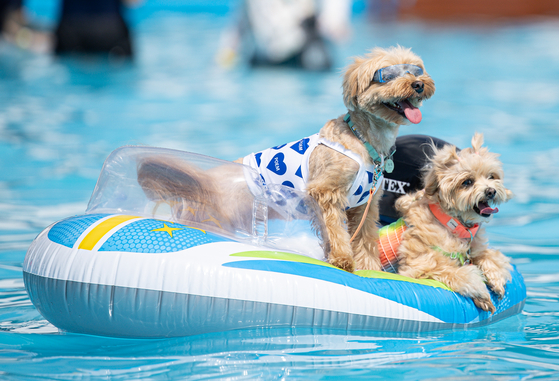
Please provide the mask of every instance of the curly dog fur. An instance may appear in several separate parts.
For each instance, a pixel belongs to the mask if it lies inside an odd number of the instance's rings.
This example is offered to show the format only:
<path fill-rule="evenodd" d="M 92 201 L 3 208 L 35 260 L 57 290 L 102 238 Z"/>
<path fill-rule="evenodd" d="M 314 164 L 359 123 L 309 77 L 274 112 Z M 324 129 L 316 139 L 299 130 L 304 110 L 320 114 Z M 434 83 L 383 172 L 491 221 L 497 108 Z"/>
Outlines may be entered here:
<path fill-rule="evenodd" d="M 472 140 L 472 147 L 458 152 L 454 146 L 448 144 L 439 150 L 433 145 L 434 154 L 424 171 L 424 189 L 401 197 L 396 201 L 396 208 L 402 215 L 407 226 L 398 249 L 399 266 L 398 273 L 413 278 L 430 278 L 443 282 L 453 290 L 472 299 L 477 306 L 487 311 L 495 312 L 486 284 L 501 297 L 504 295 L 506 282 L 511 278 L 510 272 L 512 268 L 507 257 L 497 250 L 489 248 L 484 229 L 480 226 L 473 238 L 461 238 L 440 222 L 432 211 L 430 205 L 438 205 L 445 214 L 457 220 L 468 229 L 489 221 L 499 209 L 490 207 L 509 201 L 513 195 L 503 184 L 504 173 L 497 154 L 489 152 L 486 147 L 482 147 L 484 135 L 476 133 Z M 458 253 L 469 256 L 472 265 L 464 265 L 447 254 Z"/>

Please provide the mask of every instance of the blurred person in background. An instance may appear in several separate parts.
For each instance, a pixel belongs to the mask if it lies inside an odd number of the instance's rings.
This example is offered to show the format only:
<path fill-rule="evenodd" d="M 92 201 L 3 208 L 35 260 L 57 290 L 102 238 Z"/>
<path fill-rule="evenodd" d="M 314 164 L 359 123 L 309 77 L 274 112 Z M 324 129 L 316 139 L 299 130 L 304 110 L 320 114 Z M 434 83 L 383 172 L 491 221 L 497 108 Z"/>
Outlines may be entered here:
<path fill-rule="evenodd" d="M 52 46 L 51 41 L 50 34 L 46 32 L 40 31 L 28 24 L 25 14 L 22 0 L 0 0 L 0 35 L 6 40 L 14 44 L 23 49 L 27 49 L 38 52 L 49 52 Z"/>
<path fill-rule="evenodd" d="M 22 0 L 0 0 L 0 31 L 4 32 L 7 28 L 7 24 L 9 23 L 12 18 L 18 18 L 18 14 L 21 12 L 22 4 Z"/>
<path fill-rule="evenodd" d="M 123 16 L 123 5 L 133 5 L 137 0 L 62 0 L 61 16 L 55 32 L 55 54 L 76 53 L 106 53 L 111 57 L 132 57 L 133 51 L 131 37 L 128 26 Z"/>
<path fill-rule="evenodd" d="M 235 26 L 223 34 L 217 61 L 225 67 L 231 66 L 240 58 L 247 61 L 252 66 L 284 66 L 314 70 L 329 70 L 332 66 L 330 42 L 340 42 L 348 38 L 350 33 L 349 24 L 352 0 L 243 0 L 240 5 L 238 20 Z"/>

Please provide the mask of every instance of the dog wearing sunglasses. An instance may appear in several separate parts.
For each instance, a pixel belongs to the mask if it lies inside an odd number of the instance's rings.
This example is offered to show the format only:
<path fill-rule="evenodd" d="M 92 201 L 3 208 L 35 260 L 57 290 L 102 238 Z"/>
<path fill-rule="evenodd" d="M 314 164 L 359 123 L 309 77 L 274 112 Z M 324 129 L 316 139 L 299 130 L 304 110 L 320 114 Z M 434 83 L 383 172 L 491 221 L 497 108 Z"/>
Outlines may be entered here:
<path fill-rule="evenodd" d="M 424 100 L 429 99 L 435 92 L 434 82 L 425 70 L 423 61 L 409 49 L 398 46 L 386 49 L 376 48 L 364 57 L 356 57 L 343 74 L 343 101 L 349 112 L 327 122 L 317 134 L 292 142 L 250 154 L 236 161 L 255 168 L 266 184 L 280 184 L 307 192 L 317 202 L 322 213 L 324 229 L 321 233 L 325 243 L 325 256 L 331 264 L 349 272 L 359 269 L 382 270 L 377 247 L 378 233 L 378 203 L 382 192 L 383 170 L 391 171 L 393 167 L 391 156 L 400 125 L 420 122 L 423 117 L 419 108 Z M 172 163 L 154 166 L 145 161 L 138 166 L 139 180 L 147 194 L 157 194 L 159 198 L 170 189 L 185 189 L 184 198 L 196 199 L 197 204 L 206 203 L 218 216 L 211 216 L 223 221 L 241 215 L 249 206 L 244 201 L 251 190 L 246 185 L 227 190 L 227 195 L 219 194 L 215 186 L 217 175 L 198 173 L 194 169 L 178 168 L 185 174 L 179 185 L 169 184 L 172 180 L 162 174 Z"/>

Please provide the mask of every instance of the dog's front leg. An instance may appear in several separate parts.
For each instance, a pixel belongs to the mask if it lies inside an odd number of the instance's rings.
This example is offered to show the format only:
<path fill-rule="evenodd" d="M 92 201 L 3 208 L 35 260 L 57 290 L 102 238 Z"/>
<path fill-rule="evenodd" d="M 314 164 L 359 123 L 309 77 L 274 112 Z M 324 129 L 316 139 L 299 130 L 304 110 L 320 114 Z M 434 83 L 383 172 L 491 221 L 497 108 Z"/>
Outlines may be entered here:
<path fill-rule="evenodd" d="M 480 235 L 479 239 L 476 238 L 472 244 L 472 249 L 471 256 L 473 264 L 479 267 L 486 278 L 488 286 L 501 298 L 504 296 L 506 282 L 512 278 L 510 273 L 512 269 L 509 258 L 497 250 L 488 248 L 484 238 Z"/>
<path fill-rule="evenodd" d="M 495 312 L 495 308 L 493 304 L 489 293 L 484 281 L 484 277 L 481 270 L 475 265 L 456 266 L 450 258 L 441 258 L 439 253 L 434 252 L 427 249 L 425 254 L 414 257 L 406 257 L 405 261 L 400 263 L 398 271 L 400 275 L 406 276 L 417 279 L 428 278 L 442 282 L 455 292 L 467 297 L 471 298 L 476 306 L 486 311 Z"/>
<path fill-rule="evenodd" d="M 368 211 L 361 228 L 357 233 L 352 243 L 355 265 L 357 269 L 382 271 L 378 249 L 378 228 L 377 224 L 378 218 L 378 205 L 381 195 L 381 191 L 378 191 L 373 197 Z M 360 224 L 367 207 L 367 204 L 348 210 L 348 230 L 352 236 Z"/>
<path fill-rule="evenodd" d="M 343 209 L 341 200 L 345 200 L 345 195 L 340 192 L 326 192 L 322 191 L 318 188 L 308 188 L 309 195 L 315 199 L 320 207 L 322 212 L 329 243 L 329 247 L 325 253 L 330 264 L 349 272 L 353 272 L 355 268 L 349 234 L 345 228 L 345 224 L 346 214 Z M 335 200 L 339 202 L 332 202 Z"/>
<path fill-rule="evenodd" d="M 329 245 L 325 252 L 329 262 L 333 265 L 352 273 L 355 269 L 352 247 L 350 241 L 350 236 L 345 226 L 347 217 L 345 210 L 348 204 L 347 194 L 359 168 L 358 162 L 328 147 L 320 145 L 312 153 L 309 162 L 309 179 L 307 183 L 307 193 L 316 200 L 321 209 Z"/>

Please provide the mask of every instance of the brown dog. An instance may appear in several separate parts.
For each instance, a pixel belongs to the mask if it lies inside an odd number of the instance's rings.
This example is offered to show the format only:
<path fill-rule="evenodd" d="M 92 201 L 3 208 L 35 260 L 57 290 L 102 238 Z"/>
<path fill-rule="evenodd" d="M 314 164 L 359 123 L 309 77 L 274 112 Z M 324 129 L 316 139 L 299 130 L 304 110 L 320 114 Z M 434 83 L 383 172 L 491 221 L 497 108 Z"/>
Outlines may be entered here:
<path fill-rule="evenodd" d="M 324 239 L 329 245 L 325 249 L 328 262 L 351 273 L 355 268 L 381 270 L 376 243 L 378 238 L 377 219 L 383 169 L 391 170 L 393 148 L 400 125 L 410 122 L 416 124 L 421 121 L 422 115 L 418 108 L 424 100 L 431 97 L 435 90 L 434 82 L 426 72 L 422 60 L 410 50 L 399 46 L 384 50 L 377 48 L 363 58 L 356 58 L 345 72 L 343 82 L 343 97 L 348 113 L 330 121 L 316 135 L 249 155 L 237 161 L 255 168 L 266 184 L 280 184 L 306 191 L 319 205 L 325 225 Z M 182 193 L 200 204 L 206 198 L 211 201 L 212 212 L 229 218 L 239 214 L 236 210 L 246 210 L 243 193 L 248 194 L 248 187 L 229 191 L 226 201 L 220 201 L 210 172 L 197 175 L 195 169 L 176 169 L 189 174 L 177 187 L 170 187 L 164 184 L 175 181 L 157 172 L 166 172 L 163 167 L 171 163 L 153 166 L 144 162 L 139 168 L 138 176 L 147 193 L 161 195 L 167 189 L 184 187 L 200 195 Z M 231 191 L 237 191 L 239 195 L 231 195 Z"/>
<path fill-rule="evenodd" d="M 416 124 L 421 121 L 421 113 L 418 108 L 424 100 L 430 98 L 435 92 L 434 82 L 426 72 L 422 60 L 409 49 L 396 47 L 385 50 L 377 48 L 363 58 L 358 58 L 346 69 L 343 82 L 344 103 L 357 134 L 352 132 L 343 116 L 328 122 L 320 131 L 320 136 L 332 141 L 337 142 L 358 155 L 364 163 L 374 163 L 364 143 L 370 144 L 380 157 L 389 158 L 393 152 L 393 147 L 400 126 L 409 122 Z M 312 156 L 309 165 L 309 180 L 307 187 L 309 194 L 317 200 L 322 209 L 330 244 L 330 251 L 328 257 L 330 263 L 348 271 L 356 269 L 381 270 L 376 244 L 378 237 L 378 202 L 382 193 L 379 184 L 375 184 L 376 191 L 363 225 L 352 242 L 349 241 L 359 225 L 368 205 L 364 204 L 346 210 L 348 203 L 348 192 L 355 178 L 358 167 L 357 163 L 347 156 L 323 146 L 319 146 Z M 405 71 L 391 76 L 388 70 L 393 67 L 406 67 L 401 65 L 413 65 L 422 69 L 413 73 Z M 383 79 L 383 71 L 387 71 L 389 75 Z M 384 170 L 377 165 L 376 171 Z M 346 220 L 348 229 L 343 228 Z"/>
<path fill-rule="evenodd" d="M 512 192 L 503 185 L 504 173 L 497 154 L 491 153 L 483 146 L 483 135 L 477 133 L 472 140 L 472 148 L 466 148 L 458 153 L 455 146 L 447 145 L 438 150 L 433 144 L 434 155 L 424 173 L 425 189 L 415 193 L 402 196 L 396 202 L 396 208 L 402 215 L 407 227 L 402 236 L 402 240 L 397 252 L 399 262 L 398 273 L 413 278 L 431 278 L 443 282 L 453 290 L 465 296 L 473 298 L 474 303 L 483 310 L 496 312 L 484 281 L 499 296 L 503 297 L 505 284 L 511 277 L 510 272 L 512 268 L 507 257 L 497 250 L 488 248 L 488 244 L 481 224 L 488 221 L 498 210 L 495 206 L 512 198 Z"/>

